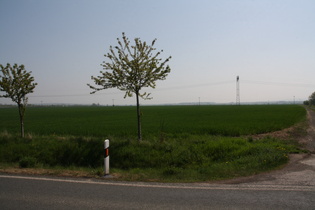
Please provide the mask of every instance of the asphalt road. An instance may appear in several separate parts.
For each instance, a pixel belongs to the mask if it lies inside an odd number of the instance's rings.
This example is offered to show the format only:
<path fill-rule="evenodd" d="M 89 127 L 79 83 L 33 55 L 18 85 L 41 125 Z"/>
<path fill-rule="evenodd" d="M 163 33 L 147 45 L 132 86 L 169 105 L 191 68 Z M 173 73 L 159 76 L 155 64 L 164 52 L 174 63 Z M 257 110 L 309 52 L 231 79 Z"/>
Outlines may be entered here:
<path fill-rule="evenodd" d="M 315 209 L 315 186 L 276 185 L 236 184 L 210 184 L 206 183 L 190 184 L 139 183 L 115 182 L 108 180 L 77 179 L 46 177 L 16 176 L 0 174 L 0 209 L 110 209 Z"/>

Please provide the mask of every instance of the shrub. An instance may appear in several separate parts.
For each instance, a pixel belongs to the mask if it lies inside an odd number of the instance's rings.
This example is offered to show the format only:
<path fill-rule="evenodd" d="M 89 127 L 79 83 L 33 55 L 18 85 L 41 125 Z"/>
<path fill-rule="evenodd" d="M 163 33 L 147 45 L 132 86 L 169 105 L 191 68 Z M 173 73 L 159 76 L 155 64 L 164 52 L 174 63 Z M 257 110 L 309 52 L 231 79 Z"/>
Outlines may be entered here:
<path fill-rule="evenodd" d="M 35 166 L 37 161 L 36 159 L 32 157 L 26 156 L 27 157 L 23 157 L 19 162 L 19 167 L 22 168 L 26 168 L 33 167 Z"/>

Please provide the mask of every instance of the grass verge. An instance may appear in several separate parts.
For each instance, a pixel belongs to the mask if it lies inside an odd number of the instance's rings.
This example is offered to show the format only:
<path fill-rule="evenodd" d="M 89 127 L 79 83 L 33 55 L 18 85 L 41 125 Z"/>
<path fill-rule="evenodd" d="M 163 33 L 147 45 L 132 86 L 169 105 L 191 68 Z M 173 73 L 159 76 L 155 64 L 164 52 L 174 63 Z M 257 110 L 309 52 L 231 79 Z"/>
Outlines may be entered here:
<path fill-rule="evenodd" d="M 283 141 L 268 137 L 258 140 L 247 137 L 229 137 L 202 135 L 187 135 L 174 138 L 168 138 L 162 141 L 158 138 L 153 137 L 149 140 L 139 142 L 124 140 L 113 137 L 111 141 L 110 151 L 111 167 L 111 174 L 113 178 L 119 180 L 142 181 L 183 182 L 190 182 L 219 180 L 251 175 L 264 171 L 268 171 L 279 167 L 288 162 L 288 154 L 302 152 L 297 146 L 287 141 Z M 23 140 L 19 136 L 3 132 L 0 136 L 0 172 L 21 171 L 25 173 L 36 173 L 67 176 L 103 177 L 103 139 L 68 136 L 44 136 L 28 135 Z"/>

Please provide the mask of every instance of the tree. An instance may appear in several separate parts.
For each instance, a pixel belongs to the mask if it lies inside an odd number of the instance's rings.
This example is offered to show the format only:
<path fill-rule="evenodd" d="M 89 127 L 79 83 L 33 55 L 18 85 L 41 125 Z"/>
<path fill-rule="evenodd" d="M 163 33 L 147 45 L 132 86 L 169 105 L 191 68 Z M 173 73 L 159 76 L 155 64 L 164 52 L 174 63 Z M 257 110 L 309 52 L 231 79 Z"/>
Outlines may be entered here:
<path fill-rule="evenodd" d="M 313 92 L 309 97 L 309 105 L 315 105 L 315 92 Z"/>
<path fill-rule="evenodd" d="M 307 106 L 310 105 L 309 102 L 309 100 L 307 100 L 302 103 Z"/>
<path fill-rule="evenodd" d="M 26 72 L 24 65 L 18 66 L 16 63 L 12 66 L 8 63 L 6 67 L 5 67 L 0 64 L 0 67 L 2 75 L 0 75 L 0 91 L 4 91 L 6 93 L 0 96 L 1 97 L 10 98 L 13 102 L 17 103 L 19 112 L 20 124 L 21 133 L 21 137 L 24 137 L 24 117 L 26 106 L 29 99 L 25 96 L 29 93 L 32 93 L 37 83 L 34 83 L 34 79 L 31 75 L 31 72 Z"/>
<path fill-rule="evenodd" d="M 134 93 L 136 97 L 137 112 L 138 134 L 138 139 L 140 142 L 142 138 L 141 129 L 141 117 L 140 112 L 139 97 L 145 99 L 150 99 L 150 93 L 141 93 L 142 88 L 150 87 L 155 89 L 157 80 L 165 80 L 167 75 L 170 73 L 171 69 L 166 63 L 171 59 L 171 56 L 163 60 L 158 57 L 163 50 L 156 52 L 154 46 L 156 39 L 152 41 L 151 45 L 141 41 L 140 38 L 134 38 L 135 45 L 131 46 L 128 38 L 122 32 L 122 41 L 117 37 L 118 45 L 114 47 L 110 46 L 109 53 L 103 55 L 110 61 L 104 61 L 101 65 L 104 71 L 100 71 L 101 75 L 96 77 L 92 76 L 91 78 L 97 86 L 97 87 L 88 84 L 89 87 L 94 90 L 91 94 L 101 90 L 112 88 L 116 88 L 125 92 L 124 98 L 131 97 Z"/>

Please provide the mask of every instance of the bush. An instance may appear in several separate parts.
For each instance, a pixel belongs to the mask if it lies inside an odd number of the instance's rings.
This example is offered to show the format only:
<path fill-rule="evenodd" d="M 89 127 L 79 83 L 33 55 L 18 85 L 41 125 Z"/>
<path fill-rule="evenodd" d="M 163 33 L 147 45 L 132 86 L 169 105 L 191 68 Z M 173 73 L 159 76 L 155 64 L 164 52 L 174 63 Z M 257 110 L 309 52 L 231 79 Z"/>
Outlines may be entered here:
<path fill-rule="evenodd" d="M 34 167 L 36 164 L 37 160 L 35 158 L 27 156 L 27 157 L 22 158 L 19 162 L 19 167 L 22 168 L 27 168 Z"/>

